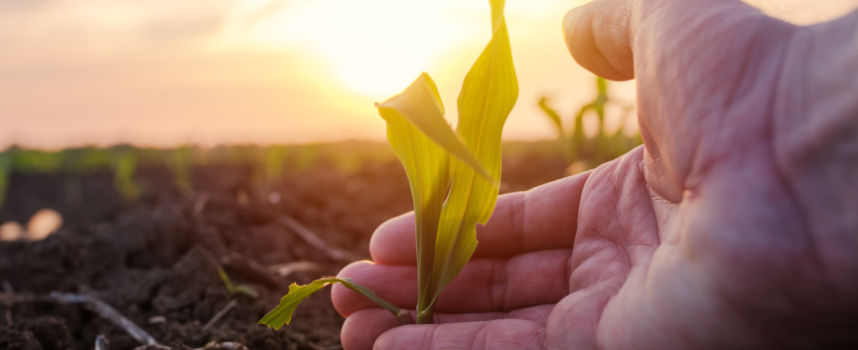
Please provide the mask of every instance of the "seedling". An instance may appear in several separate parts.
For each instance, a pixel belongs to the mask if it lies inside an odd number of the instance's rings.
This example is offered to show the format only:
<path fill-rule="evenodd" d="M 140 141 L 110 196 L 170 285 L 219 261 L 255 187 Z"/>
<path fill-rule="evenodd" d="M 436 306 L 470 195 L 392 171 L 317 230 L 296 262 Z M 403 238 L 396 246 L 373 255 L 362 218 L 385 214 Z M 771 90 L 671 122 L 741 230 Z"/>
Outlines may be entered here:
<path fill-rule="evenodd" d="M 254 299 L 258 297 L 256 290 L 249 286 L 245 285 L 234 285 L 231 281 L 227 274 L 222 267 L 218 266 L 217 269 L 219 275 L 230 295 L 230 296 L 234 296 L 235 294 L 240 293 L 247 295 Z"/>
<path fill-rule="evenodd" d="M 269 146 L 265 152 L 265 161 L 264 165 L 266 181 L 270 184 L 281 179 L 283 172 L 283 161 L 288 154 L 288 149 L 283 146 Z"/>
<path fill-rule="evenodd" d="M 437 87 L 428 74 L 422 73 L 404 92 L 377 105 L 380 115 L 386 120 L 388 140 L 405 169 L 410 185 L 414 207 L 418 268 L 418 285 L 417 324 L 433 323 L 434 309 L 441 291 L 464 267 L 476 248 L 476 224 L 488 222 L 496 204 L 500 179 L 501 137 L 503 126 L 518 97 L 518 88 L 503 11 L 504 0 L 490 0 L 493 36 L 465 78 L 458 100 L 459 121 L 455 133 L 443 118 L 444 109 Z M 339 283 L 366 296 L 395 315 L 401 324 L 413 323 L 408 313 L 377 297 L 374 292 L 347 279 L 323 278 L 304 286 L 293 284 L 278 306 L 259 322 L 277 329 L 289 321 L 297 305 L 308 296 L 328 284 Z"/>
<path fill-rule="evenodd" d="M 194 150 L 190 147 L 184 146 L 186 147 L 179 147 L 166 152 L 167 153 L 165 158 L 167 166 L 172 176 L 174 183 L 179 190 L 185 193 L 189 193 L 192 189 L 192 184 L 191 175 L 194 161 L 193 156 Z"/>
<path fill-rule="evenodd" d="M 630 137 L 625 135 L 624 125 L 615 132 L 609 135 L 605 130 L 605 107 L 609 104 L 619 104 L 609 98 L 608 91 L 609 87 L 608 83 L 604 78 L 596 77 L 595 82 L 597 94 L 594 100 L 581 107 L 574 117 L 571 133 L 566 131 L 559 114 L 550 106 L 547 98 L 543 97 L 539 100 L 538 105 L 552 122 L 558 133 L 561 146 L 568 164 L 577 163 L 581 165 L 579 170 L 587 170 L 618 157 L 643 143 L 640 135 Z M 598 127 L 596 135 L 588 137 L 584 134 L 583 121 L 585 114 L 590 111 L 595 112 L 598 119 Z M 634 110 L 634 105 L 620 105 L 626 117 Z"/>
<path fill-rule="evenodd" d="M 134 176 L 137 164 L 137 158 L 131 151 L 127 151 L 120 154 L 115 160 L 113 165 L 114 179 L 114 184 L 115 186 L 126 201 L 131 201 L 136 199 L 140 194 L 141 190 L 134 180 Z"/>

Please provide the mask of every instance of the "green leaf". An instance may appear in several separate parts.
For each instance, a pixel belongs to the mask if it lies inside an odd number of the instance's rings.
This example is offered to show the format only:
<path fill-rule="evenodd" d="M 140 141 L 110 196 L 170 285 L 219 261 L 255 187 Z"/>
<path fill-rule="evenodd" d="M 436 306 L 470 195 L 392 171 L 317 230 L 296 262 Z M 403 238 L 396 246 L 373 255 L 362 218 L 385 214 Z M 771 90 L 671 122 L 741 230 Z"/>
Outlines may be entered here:
<path fill-rule="evenodd" d="M 504 0 L 491 0 L 493 38 L 467 75 L 458 101 L 459 113 L 459 125 L 456 133 L 449 128 L 443 118 L 444 110 L 435 84 L 427 74 L 423 73 L 402 93 L 376 106 L 388 125 L 388 140 L 405 168 L 410 183 L 415 213 L 415 224 L 418 264 L 418 323 L 431 323 L 437 295 L 462 268 L 472 255 L 477 243 L 475 236 L 476 223 L 487 223 L 497 201 L 500 169 L 501 135 L 505 121 L 517 99 L 518 89 L 503 12 Z"/>
<path fill-rule="evenodd" d="M 235 289 L 231 281 L 225 271 L 219 266 L 218 265 L 217 270 L 219 276 L 230 294 L 230 295 L 234 294 Z"/>
<path fill-rule="evenodd" d="M 220 277 L 228 291 L 231 296 L 237 293 L 242 293 L 247 295 L 253 298 L 257 298 L 258 294 L 252 287 L 245 285 L 233 285 L 233 284 L 227 274 L 221 266 L 217 266 L 217 270 Z"/>
<path fill-rule="evenodd" d="M 478 176 L 472 168 L 455 159 L 451 162 L 452 178 L 451 191 L 442 210 L 440 227 L 436 243 L 436 252 L 431 283 L 433 294 L 432 299 L 436 300 L 441 291 L 461 270 L 472 256 L 477 244 L 475 228 L 477 223 L 485 224 L 491 216 L 497 201 L 498 189 L 491 183 L 500 181 L 501 159 L 501 136 L 504 124 L 518 97 L 518 84 L 513 64 L 508 34 L 503 13 L 504 0 L 491 0 L 493 33 L 492 39 L 466 76 L 458 101 L 459 117 L 458 131 L 468 147 L 486 168 L 491 176 L 491 182 Z"/>
<path fill-rule="evenodd" d="M 568 165 L 572 163 L 576 157 L 575 149 L 573 147 L 566 138 L 566 134 L 563 128 L 562 121 L 559 115 L 553 108 L 548 105 L 549 101 L 546 97 L 543 97 L 539 100 L 538 105 L 554 124 L 558 132 L 560 145 Z"/>
<path fill-rule="evenodd" d="M 563 139 L 565 138 L 565 134 L 563 128 L 561 119 L 558 113 L 552 108 L 548 104 L 548 100 L 546 97 L 542 97 L 539 101 L 538 104 L 540 108 L 549 118 L 553 123 L 557 131 L 560 138 Z"/>
<path fill-rule="evenodd" d="M 234 293 L 233 294 L 237 293 L 241 293 L 246 295 L 254 299 L 258 297 L 258 293 L 252 287 L 245 285 L 236 285 L 234 289 Z"/>
<path fill-rule="evenodd" d="M 418 273 L 418 294 L 421 298 L 418 302 L 418 310 L 423 306 L 428 306 L 428 300 L 422 300 L 423 296 L 432 293 L 427 288 L 434 264 L 436 237 L 443 203 L 446 197 L 450 180 L 448 155 L 439 144 L 430 139 L 399 111 L 411 112 L 418 109 L 408 107 L 409 103 L 427 110 L 420 119 L 436 119 L 452 135 L 452 131 L 443 120 L 443 106 L 438 99 L 419 98 L 427 91 L 437 96 L 437 92 L 430 89 L 431 78 L 423 74 L 404 92 L 390 100 L 397 99 L 397 104 L 379 104 L 379 113 L 387 121 L 387 136 L 390 144 L 405 169 L 409 181 L 415 216 L 415 237 L 417 249 Z M 420 102 L 432 102 L 427 105 Z"/>
<path fill-rule="evenodd" d="M 288 294 L 282 297 L 278 306 L 263 317 L 258 323 L 277 329 L 291 322 L 292 315 L 299 304 L 315 292 L 332 283 L 340 283 L 350 289 L 362 294 L 382 307 L 390 311 L 399 320 L 400 324 L 410 323 L 410 316 L 407 311 L 398 308 L 392 304 L 380 298 L 372 291 L 364 286 L 353 283 L 349 278 L 341 278 L 329 277 L 316 280 L 306 285 L 300 286 L 295 283 L 290 285 Z"/>
<path fill-rule="evenodd" d="M 492 178 L 481 163 L 469 150 L 458 135 L 454 133 L 443 117 L 445 111 L 436 85 L 429 75 L 422 72 L 419 77 L 401 93 L 377 105 L 381 114 L 383 110 L 393 110 L 410 122 L 415 127 L 449 153 L 476 170 L 479 174 L 487 179 Z M 389 119 L 383 115 L 382 118 Z"/>
<path fill-rule="evenodd" d="M 119 155 L 114 164 L 114 184 L 125 200 L 130 201 L 137 199 L 141 191 L 134 179 L 137 163 L 137 158 L 132 152 L 128 151 Z"/>

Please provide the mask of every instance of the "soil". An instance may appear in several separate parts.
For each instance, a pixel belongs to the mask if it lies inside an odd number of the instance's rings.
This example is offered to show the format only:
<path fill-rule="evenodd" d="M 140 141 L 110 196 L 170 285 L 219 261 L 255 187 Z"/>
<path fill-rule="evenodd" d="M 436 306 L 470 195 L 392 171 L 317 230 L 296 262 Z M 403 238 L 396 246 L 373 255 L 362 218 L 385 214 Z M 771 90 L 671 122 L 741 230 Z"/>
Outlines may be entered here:
<path fill-rule="evenodd" d="M 197 166 L 192 169 L 193 190 L 179 190 L 166 167 L 139 168 L 135 177 L 143 192 L 136 201 L 125 201 L 114 188 L 112 172 L 99 171 L 79 176 L 61 173 L 33 173 L 13 172 L 0 215 L 0 223 L 13 220 L 23 224 L 39 209 L 50 208 L 60 212 L 65 220 L 61 229 L 42 241 L 0 242 L 0 281 L 5 281 L 15 292 L 44 295 L 54 291 L 76 293 L 87 288 L 165 345 L 178 349 L 201 347 L 211 341 L 237 341 L 252 349 L 339 349 L 339 332 L 344 319 L 331 306 L 328 287 L 310 298 L 297 309 L 293 323 L 276 331 L 256 322 L 274 307 L 293 281 L 302 284 L 325 275 L 334 275 L 346 264 L 329 259 L 279 222 L 284 215 L 292 217 L 332 247 L 349 251 L 359 257 L 369 258 L 368 243 L 373 230 L 387 219 L 412 209 L 406 176 L 399 163 L 389 157 L 384 161 L 367 161 L 355 171 L 345 172 L 323 160 L 301 174 L 288 174 L 273 183 L 261 184 L 254 179 L 252 166 L 243 164 Z M 42 303 L 0 304 L 0 349 L 92 349 L 97 336 L 102 333 L 109 341 L 111 350 L 131 349 L 142 345 L 120 328 L 79 304 Z M 520 191 L 561 177 L 565 166 L 561 157 L 542 153 L 515 152 L 504 159 L 502 192 Z M 267 272 L 266 266 L 307 260 L 322 265 L 320 271 L 296 272 L 284 277 Z M 248 284 L 260 294 L 255 299 L 243 294 L 230 295 L 217 273 L 218 260 L 235 284 Z M 202 327 L 234 298 L 239 303 L 206 332 Z M 76 181 L 79 191 L 68 191 L 70 181 Z"/>

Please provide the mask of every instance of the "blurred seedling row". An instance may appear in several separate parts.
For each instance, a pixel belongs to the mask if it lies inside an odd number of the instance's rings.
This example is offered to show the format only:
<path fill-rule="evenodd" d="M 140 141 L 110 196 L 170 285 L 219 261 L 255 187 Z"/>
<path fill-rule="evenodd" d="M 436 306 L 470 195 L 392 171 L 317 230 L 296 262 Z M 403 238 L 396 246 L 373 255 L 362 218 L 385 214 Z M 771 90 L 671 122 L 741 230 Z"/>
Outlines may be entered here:
<path fill-rule="evenodd" d="M 64 195 L 69 204 L 82 204 L 81 178 L 87 174 L 102 171 L 112 172 L 114 186 L 126 201 L 135 201 L 140 195 L 142 190 L 135 176 L 141 169 L 153 167 L 166 167 L 175 185 L 183 194 L 191 195 L 194 190 L 193 173 L 195 167 L 218 165 L 238 165 L 249 166 L 253 183 L 262 186 L 274 184 L 285 176 L 300 175 L 323 163 L 344 174 L 356 173 L 368 162 L 388 162 L 394 157 L 383 145 L 366 142 L 346 142 L 334 144 L 251 146 L 221 146 L 208 149 L 190 146 L 184 146 L 172 149 L 135 148 L 128 146 L 119 146 L 108 148 L 88 148 L 68 149 L 54 152 L 13 147 L 0 154 L 0 209 L 4 202 L 12 172 L 35 173 L 55 173 L 60 172 L 64 174 Z M 270 202 L 277 203 L 279 194 L 271 194 Z"/>

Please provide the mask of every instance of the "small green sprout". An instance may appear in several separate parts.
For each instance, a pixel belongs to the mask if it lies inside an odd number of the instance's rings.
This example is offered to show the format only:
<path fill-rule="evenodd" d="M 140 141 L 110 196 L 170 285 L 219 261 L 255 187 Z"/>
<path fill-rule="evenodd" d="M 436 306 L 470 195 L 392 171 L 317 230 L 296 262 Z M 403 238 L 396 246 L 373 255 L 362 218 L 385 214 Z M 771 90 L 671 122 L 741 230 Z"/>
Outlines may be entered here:
<path fill-rule="evenodd" d="M 134 180 L 137 163 L 137 157 L 130 151 L 125 151 L 118 155 L 113 164 L 114 180 L 114 185 L 126 201 L 136 200 L 140 194 L 141 190 Z"/>
<path fill-rule="evenodd" d="M 194 163 L 194 152 L 193 148 L 186 146 L 167 151 L 166 158 L 166 163 L 176 186 L 179 190 L 186 193 L 191 191 L 193 189 L 192 182 L 192 170 Z"/>
<path fill-rule="evenodd" d="M 387 135 L 390 144 L 405 169 L 410 185 L 414 207 L 418 268 L 418 285 L 417 324 L 433 323 L 434 309 L 441 291 L 462 270 L 476 249 L 476 223 L 486 224 L 495 209 L 500 181 L 501 137 L 504 124 L 518 97 L 518 87 L 503 10 L 505 0 L 490 0 L 493 35 L 491 40 L 466 76 L 458 100 L 459 121 L 456 131 L 452 130 L 443 117 L 445 111 L 437 87 L 428 74 L 423 73 L 402 93 L 376 105 L 382 118 L 387 122 Z M 276 329 L 289 322 L 297 305 L 309 295 L 328 284 L 339 283 L 362 294 L 393 313 L 401 324 L 412 323 L 408 313 L 379 298 L 370 290 L 345 279 L 325 278 L 304 286 L 292 285 L 288 294 L 282 298 L 280 304 L 260 321 Z"/>
<path fill-rule="evenodd" d="M 230 296 L 234 296 L 235 294 L 240 293 L 250 296 L 252 298 L 258 298 L 258 293 L 252 287 L 245 285 L 234 285 L 231 281 L 227 274 L 222 267 L 218 266 L 217 269 L 219 275 L 230 295 Z"/>

